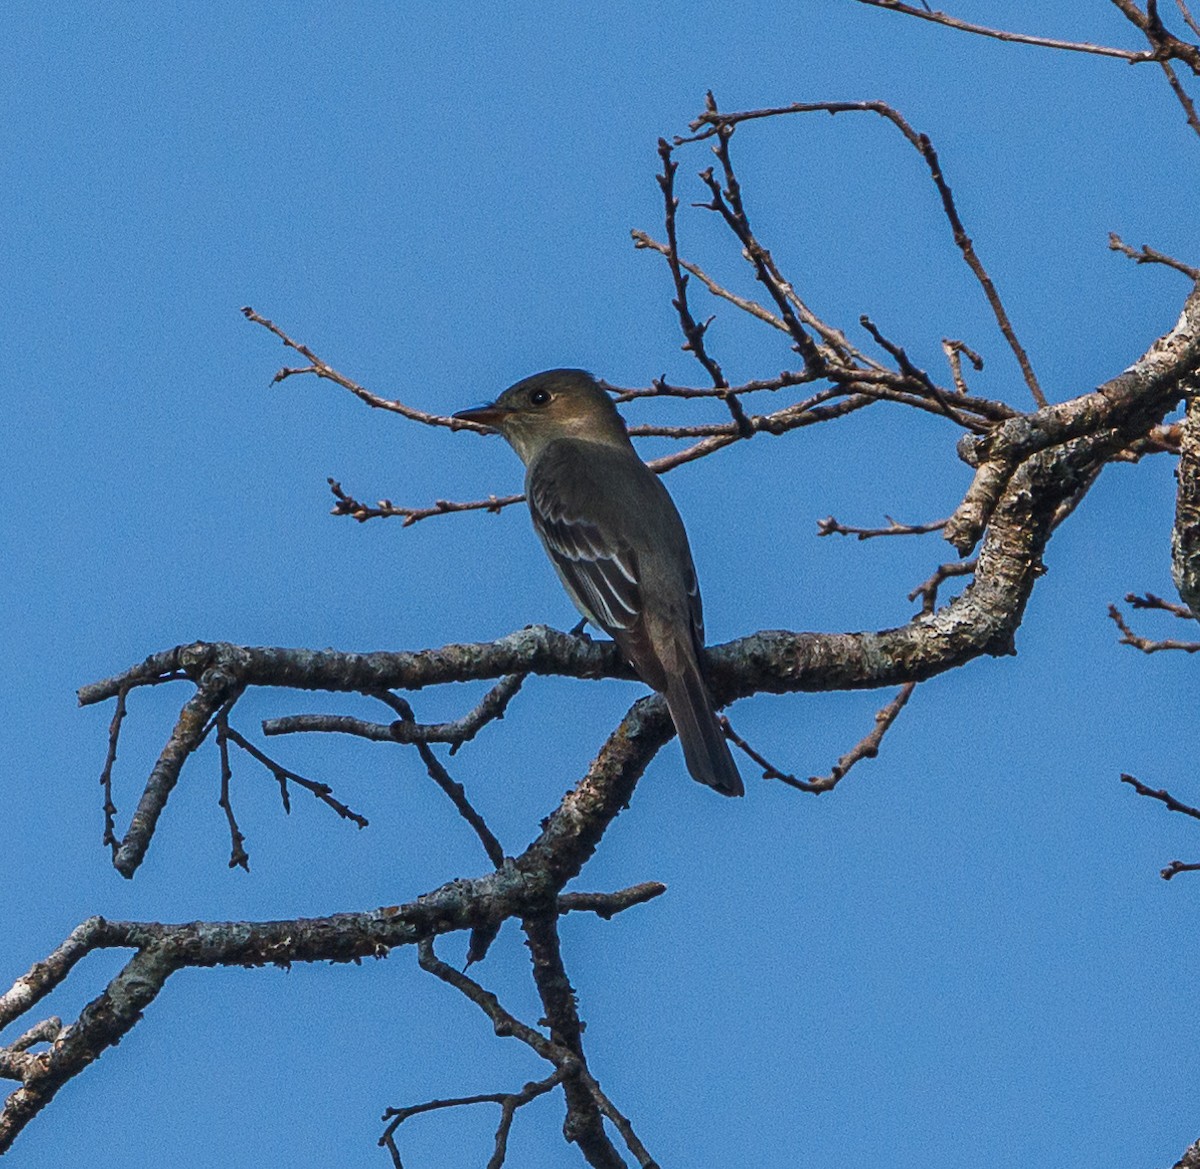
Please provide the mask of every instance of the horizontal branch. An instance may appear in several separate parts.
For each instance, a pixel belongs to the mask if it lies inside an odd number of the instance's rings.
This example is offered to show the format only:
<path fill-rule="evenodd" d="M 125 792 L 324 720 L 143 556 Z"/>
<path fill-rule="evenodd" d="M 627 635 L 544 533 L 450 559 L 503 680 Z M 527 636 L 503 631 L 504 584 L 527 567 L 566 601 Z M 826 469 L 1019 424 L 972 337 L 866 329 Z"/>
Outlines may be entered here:
<path fill-rule="evenodd" d="M 1124 599 L 1135 609 L 1165 611 L 1181 619 L 1192 620 L 1200 619 L 1184 606 L 1169 602 L 1153 593 L 1147 593 L 1143 595 L 1128 593 Z"/>
<path fill-rule="evenodd" d="M 426 518 L 468 511 L 484 511 L 495 515 L 504 509 L 525 500 L 523 493 L 504 496 L 489 495 L 485 499 L 466 501 L 436 500 L 431 506 L 413 507 L 395 505 L 389 499 L 382 499 L 373 505 L 363 503 L 347 493 L 336 479 L 330 477 L 327 481 L 336 500 L 330 514 L 340 516 L 349 516 L 361 523 L 374 518 L 394 517 L 403 518 L 405 528 Z"/>
<path fill-rule="evenodd" d="M 574 911 L 592 912 L 606 920 L 627 909 L 658 897 L 666 892 L 667 886 L 658 882 L 646 882 L 612 893 L 572 893 L 560 894 L 558 898 L 558 913 L 563 914 Z"/>
<path fill-rule="evenodd" d="M 1075 42 L 1002 30 L 976 24 L 953 17 L 943 12 L 902 2 L 902 0 L 857 0 L 860 3 L 912 16 L 947 27 L 1001 41 L 1109 57 L 1136 63 L 1153 60 L 1153 54 L 1145 50 L 1137 51 L 1085 42 Z"/>
<path fill-rule="evenodd" d="M 1185 804 L 1178 800 L 1165 790 L 1161 789 L 1152 789 L 1131 775 L 1124 773 L 1120 777 L 1121 781 L 1133 787 L 1138 795 L 1156 800 L 1164 804 L 1170 810 L 1200 820 L 1200 809 Z"/>
<path fill-rule="evenodd" d="M 945 519 L 917 525 L 900 524 L 890 516 L 886 515 L 887 527 L 867 528 L 844 526 L 831 515 L 817 521 L 817 534 L 821 537 L 832 535 L 856 536 L 859 541 L 882 537 L 920 535 L 942 530 L 947 522 Z"/>
<path fill-rule="evenodd" d="M 1140 251 L 1127 244 L 1118 234 L 1109 231 L 1109 248 L 1122 254 L 1140 264 L 1152 263 L 1169 267 L 1182 273 L 1194 282 L 1200 281 L 1200 269 L 1181 261 L 1147 245 L 1143 244 Z"/>
<path fill-rule="evenodd" d="M 1167 639 L 1157 640 L 1146 638 L 1135 633 L 1130 628 L 1115 605 L 1109 604 L 1108 615 L 1121 633 L 1119 643 L 1129 645 L 1146 654 L 1153 654 L 1158 652 L 1174 650 L 1190 653 L 1200 652 L 1200 642 L 1182 641 L 1175 639 Z"/>

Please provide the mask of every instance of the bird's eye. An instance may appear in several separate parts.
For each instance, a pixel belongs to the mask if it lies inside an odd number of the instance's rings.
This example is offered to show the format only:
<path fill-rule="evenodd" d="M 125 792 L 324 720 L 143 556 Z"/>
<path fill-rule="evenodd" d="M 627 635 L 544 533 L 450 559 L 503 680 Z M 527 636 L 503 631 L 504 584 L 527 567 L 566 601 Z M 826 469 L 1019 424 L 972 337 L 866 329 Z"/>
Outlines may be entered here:
<path fill-rule="evenodd" d="M 551 395 L 549 391 L 544 389 L 535 389 L 529 395 L 529 400 L 532 405 L 537 406 L 543 406 L 549 403 L 551 399 Z"/>

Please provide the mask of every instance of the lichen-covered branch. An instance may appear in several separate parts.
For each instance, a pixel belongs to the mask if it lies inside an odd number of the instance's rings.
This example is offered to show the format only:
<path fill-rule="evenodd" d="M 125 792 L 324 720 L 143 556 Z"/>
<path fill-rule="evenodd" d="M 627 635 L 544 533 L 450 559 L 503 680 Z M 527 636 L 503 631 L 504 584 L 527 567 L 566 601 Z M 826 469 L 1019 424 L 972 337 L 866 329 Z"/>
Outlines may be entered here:
<path fill-rule="evenodd" d="M 1200 621 L 1200 389 L 1189 397 L 1180 439 L 1180 455 L 1175 520 L 1171 540 L 1172 576 L 1181 599 L 1195 617 Z"/>
<path fill-rule="evenodd" d="M 960 440 L 960 455 L 978 469 L 970 488 L 946 527 L 944 537 L 964 555 L 974 547 L 1014 468 L 1032 454 L 1083 435 L 1094 434 L 1108 427 L 1120 428 L 1124 445 L 1149 432 L 1177 402 L 1200 370 L 1200 286 L 1190 293 L 1176 327 L 1154 343 L 1141 359 L 1094 391 L 1003 422 L 984 438 Z"/>

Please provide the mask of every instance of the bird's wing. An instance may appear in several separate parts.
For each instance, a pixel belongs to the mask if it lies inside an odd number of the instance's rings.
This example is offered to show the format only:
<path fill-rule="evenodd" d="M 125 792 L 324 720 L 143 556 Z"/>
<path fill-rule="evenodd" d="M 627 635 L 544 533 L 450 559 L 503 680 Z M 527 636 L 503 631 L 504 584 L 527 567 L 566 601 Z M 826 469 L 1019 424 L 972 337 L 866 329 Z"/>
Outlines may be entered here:
<path fill-rule="evenodd" d="M 693 636 L 697 652 L 702 651 L 705 644 L 705 636 L 702 601 L 699 588 L 698 579 L 689 554 L 686 559 L 685 572 L 685 579 Z"/>
<path fill-rule="evenodd" d="M 611 634 L 633 633 L 641 619 L 643 608 L 636 553 L 593 518 L 582 514 L 569 483 L 549 469 L 538 468 L 530 478 L 528 498 L 534 525 L 554 564 L 577 605 L 591 621 Z"/>

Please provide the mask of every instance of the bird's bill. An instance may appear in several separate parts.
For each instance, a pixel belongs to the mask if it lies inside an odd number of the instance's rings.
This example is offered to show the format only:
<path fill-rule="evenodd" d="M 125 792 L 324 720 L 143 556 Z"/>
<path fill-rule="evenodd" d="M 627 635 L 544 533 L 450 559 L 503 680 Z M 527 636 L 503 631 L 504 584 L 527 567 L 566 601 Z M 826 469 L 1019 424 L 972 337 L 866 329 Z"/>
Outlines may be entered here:
<path fill-rule="evenodd" d="M 507 412 L 504 408 L 495 403 L 490 403 L 457 412 L 451 416 L 455 419 L 475 423 L 496 429 Z"/>

